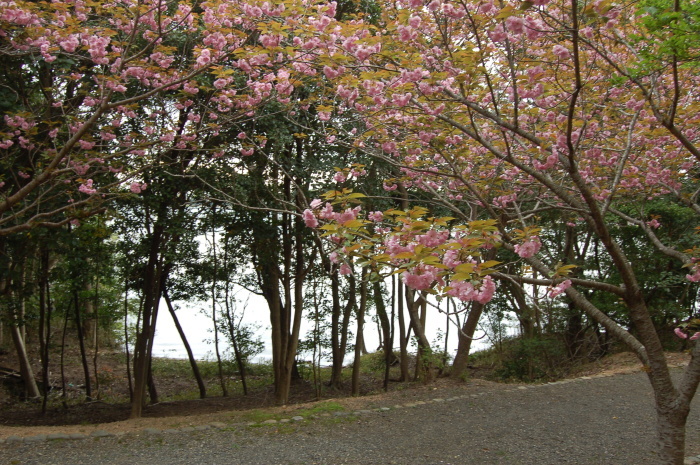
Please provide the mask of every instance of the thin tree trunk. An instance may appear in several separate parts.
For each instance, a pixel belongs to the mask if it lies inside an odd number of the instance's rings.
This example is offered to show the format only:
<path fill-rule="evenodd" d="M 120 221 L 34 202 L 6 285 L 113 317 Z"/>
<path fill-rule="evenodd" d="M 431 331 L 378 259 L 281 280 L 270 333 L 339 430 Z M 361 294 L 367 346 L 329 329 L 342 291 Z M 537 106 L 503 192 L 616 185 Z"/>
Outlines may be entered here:
<path fill-rule="evenodd" d="M 126 370 L 130 400 L 130 402 L 133 402 L 134 393 L 133 384 L 131 373 L 131 365 L 129 343 L 128 318 L 128 291 L 127 280 L 125 277 L 124 298 L 124 335 Z"/>
<path fill-rule="evenodd" d="M 49 379 L 49 350 L 51 326 L 51 317 L 52 317 L 48 275 L 49 267 L 49 253 L 47 249 L 42 249 L 40 255 L 40 277 L 39 281 L 40 293 L 40 323 L 39 330 L 40 348 L 42 367 L 42 379 L 43 389 L 42 414 L 46 414 L 48 399 L 48 395 L 50 390 Z"/>
<path fill-rule="evenodd" d="M 234 354 L 239 371 L 244 395 L 248 394 L 245 363 L 238 345 L 237 339 L 237 325 L 236 325 L 231 311 L 230 290 L 230 282 L 229 275 L 227 272 L 224 290 L 225 294 L 224 297 L 227 322 L 227 326 L 229 330 L 229 334 L 234 351 Z M 224 266 L 228 266 L 228 246 L 225 246 L 224 253 Z"/>
<path fill-rule="evenodd" d="M 67 401 L 66 379 L 65 374 L 65 347 L 69 314 L 69 307 L 65 312 L 64 323 L 63 327 L 61 343 L 60 364 L 61 377 L 62 393 L 62 404 L 65 410 L 68 408 Z"/>
<path fill-rule="evenodd" d="M 363 333 L 364 323 L 364 319 L 367 303 L 367 295 L 368 291 L 367 286 L 367 272 L 366 268 L 363 268 L 360 286 L 360 304 L 357 313 L 357 329 L 354 359 L 352 375 L 352 382 L 351 391 L 353 396 L 358 396 L 360 393 L 360 374 L 362 350 L 364 343 Z"/>
<path fill-rule="evenodd" d="M 229 330 L 229 334 L 234 351 L 234 355 L 239 371 L 244 395 L 248 394 L 245 363 L 238 345 L 237 338 L 237 327 L 230 311 L 230 305 L 228 299 L 228 294 L 227 292 L 226 301 L 226 309 L 227 325 Z"/>
<path fill-rule="evenodd" d="M 385 365 L 385 369 L 383 385 L 384 390 L 388 391 L 389 371 L 393 358 L 390 322 L 386 310 L 386 306 L 382 295 L 380 282 L 376 281 L 373 284 L 373 291 L 375 307 L 380 325 L 380 335 L 382 335 L 382 346 L 384 354 Z"/>
<path fill-rule="evenodd" d="M 332 353 L 333 357 L 332 364 L 330 385 L 335 388 L 340 388 L 342 380 L 342 370 L 346 352 L 349 324 L 353 309 L 356 305 L 356 282 L 351 275 L 348 280 L 348 298 L 341 312 L 339 289 L 335 287 L 333 289 L 333 295 L 334 301 L 332 318 L 331 335 Z M 336 271 L 332 278 L 332 286 L 339 286 L 339 278 Z M 337 298 L 337 306 L 334 300 Z"/>
<path fill-rule="evenodd" d="M 314 287 L 313 295 L 314 305 L 314 319 L 313 340 L 312 363 L 313 380 L 315 396 L 318 401 L 321 397 L 320 356 L 321 352 L 320 348 L 320 317 L 318 297 L 318 288 Z"/>
<path fill-rule="evenodd" d="M 212 318 L 214 333 L 215 352 L 217 360 L 218 374 L 223 396 L 228 397 L 228 392 L 224 375 L 222 361 L 219 346 L 219 334 L 217 321 L 216 298 L 216 290 L 218 270 L 218 264 L 216 252 L 216 234 L 212 225 L 212 249 L 213 271 L 213 276 L 211 289 L 212 307 Z M 212 208 L 212 216 L 214 216 L 216 211 L 215 205 Z"/>
<path fill-rule="evenodd" d="M 80 303 L 77 289 L 73 289 L 74 311 L 74 315 L 76 326 L 81 357 L 81 363 L 83 368 L 85 380 L 85 395 L 87 401 L 92 401 L 92 396 L 91 383 L 87 355 L 85 348 L 84 335 L 80 312 Z"/>
<path fill-rule="evenodd" d="M 409 372 L 408 347 L 409 336 L 406 331 L 406 326 L 404 310 L 403 284 L 400 279 L 397 284 L 397 291 L 394 297 L 398 303 L 399 338 L 400 340 L 400 370 L 401 372 L 400 381 L 405 382 L 409 380 Z"/>
<path fill-rule="evenodd" d="M 95 298 L 93 318 L 94 327 L 93 340 L 94 351 L 93 354 L 93 371 L 95 375 L 95 387 L 96 397 L 99 401 L 101 396 L 100 391 L 100 385 L 98 373 L 99 342 L 99 299 L 99 274 L 96 279 L 95 288 Z"/>
<path fill-rule="evenodd" d="M 447 366 L 448 358 L 448 347 L 451 322 L 450 321 L 450 305 L 451 299 L 448 298 L 446 301 L 446 321 L 445 336 L 443 354 L 442 360 L 443 360 L 442 366 L 445 367 Z"/>
<path fill-rule="evenodd" d="M 206 387 L 204 383 L 195 358 L 194 357 L 193 352 L 177 316 L 167 291 L 164 291 L 164 297 L 165 301 L 176 328 L 186 350 L 190 364 L 198 386 L 201 400 L 206 397 Z"/>

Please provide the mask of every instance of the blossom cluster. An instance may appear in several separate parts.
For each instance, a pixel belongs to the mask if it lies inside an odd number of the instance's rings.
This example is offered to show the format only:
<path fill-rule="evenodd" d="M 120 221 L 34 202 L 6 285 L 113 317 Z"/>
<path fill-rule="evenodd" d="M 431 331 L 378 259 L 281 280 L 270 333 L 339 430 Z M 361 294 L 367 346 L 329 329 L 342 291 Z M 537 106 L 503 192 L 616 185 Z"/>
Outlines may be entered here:
<path fill-rule="evenodd" d="M 418 291 L 437 290 L 463 301 L 474 301 L 484 304 L 492 299 L 496 288 L 495 282 L 488 274 L 496 262 L 483 262 L 480 258 L 484 250 L 492 248 L 500 239 L 500 235 L 491 227 L 476 228 L 472 230 L 458 229 L 450 232 L 444 219 L 423 218 L 421 209 L 407 213 L 392 211 L 373 211 L 366 214 L 367 220 L 358 217 L 362 211 L 360 206 L 351 207 L 343 206 L 336 211 L 333 203 L 314 199 L 302 215 L 307 227 L 318 228 L 323 221 L 325 233 L 336 249 L 329 255 L 332 263 L 341 263 L 341 255 L 349 258 L 354 254 L 366 258 L 370 256 L 384 256 L 387 260 L 377 264 L 401 271 L 401 280 L 408 287 Z M 340 274 L 350 274 L 352 270 L 347 261 L 340 265 Z M 356 236 L 357 242 L 348 241 L 347 236 Z"/>

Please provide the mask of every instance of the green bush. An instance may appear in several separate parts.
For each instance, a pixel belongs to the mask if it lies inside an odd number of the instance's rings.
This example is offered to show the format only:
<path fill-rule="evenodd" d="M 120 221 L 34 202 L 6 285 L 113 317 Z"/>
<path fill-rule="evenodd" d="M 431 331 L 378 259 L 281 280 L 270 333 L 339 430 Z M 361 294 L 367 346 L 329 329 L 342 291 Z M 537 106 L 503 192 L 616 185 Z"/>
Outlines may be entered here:
<path fill-rule="evenodd" d="M 503 351 L 501 355 L 500 368 L 495 369 L 495 375 L 499 378 L 506 380 L 533 381 L 545 379 L 555 379 L 561 377 L 566 371 L 569 364 L 564 343 L 556 337 L 538 337 L 529 339 L 513 339 L 504 344 Z"/>

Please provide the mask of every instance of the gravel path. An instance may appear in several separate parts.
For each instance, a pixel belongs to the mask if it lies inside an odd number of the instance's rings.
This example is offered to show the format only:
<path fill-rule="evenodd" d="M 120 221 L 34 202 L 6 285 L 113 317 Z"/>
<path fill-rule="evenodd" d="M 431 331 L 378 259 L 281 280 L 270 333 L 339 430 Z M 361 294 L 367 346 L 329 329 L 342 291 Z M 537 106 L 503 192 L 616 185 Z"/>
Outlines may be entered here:
<path fill-rule="evenodd" d="M 314 418 L 286 418 L 253 425 L 217 423 L 173 430 L 153 430 L 101 437 L 99 430 L 86 439 L 6 438 L 1 445 L 0 464 L 52 464 L 90 465 L 103 464 L 192 465 L 207 464 L 274 465 L 351 464 L 355 465 L 520 464 L 570 464 L 641 465 L 654 463 L 654 419 L 650 386 L 643 373 L 590 377 L 543 385 L 522 385 L 496 389 L 466 385 L 436 390 L 426 390 L 397 404 L 381 405 L 375 401 L 362 410 L 337 414 L 326 413 Z M 695 404 L 688 421 L 687 456 L 700 455 L 700 412 Z"/>

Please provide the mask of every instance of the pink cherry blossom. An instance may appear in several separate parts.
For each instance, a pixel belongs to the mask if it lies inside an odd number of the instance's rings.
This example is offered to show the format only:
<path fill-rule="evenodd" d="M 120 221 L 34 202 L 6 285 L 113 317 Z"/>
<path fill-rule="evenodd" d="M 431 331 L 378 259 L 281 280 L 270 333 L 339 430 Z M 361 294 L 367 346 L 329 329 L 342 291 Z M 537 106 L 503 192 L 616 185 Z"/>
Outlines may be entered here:
<path fill-rule="evenodd" d="M 91 150 L 95 145 L 95 143 L 90 141 L 81 140 L 77 142 L 79 144 L 81 149 L 87 150 Z"/>
<path fill-rule="evenodd" d="M 379 211 L 373 211 L 375 212 L 371 212 L 368 214 L 368 218 L 372 221 L 377 222 L 381 222 L 383 219 L 383 212 Z"/>
<path fill-rule="evenodd" d="M 482 304 L 486 304 L 492 299 L 496 289 L 494 282 L 490 276 L 486 276 L 483 280 L 479 289 L 475 288 L 471 282 L 465 281 L 458 281 L 450 283 L 450 288 L 446 294 L 457 298 L 464 302 L 471 301 L 476 301 Z"/>
<path fill-rule="evenodd" d="M 693 273 L 691 274 L 687 274 L 685 278 L 691 282 L 700 282 L 700 269 L 697 265 L 693 268 Z"/>
<path fill-rule="evenodd" d="M 142 192 L 142 191 L 146 189 L 147 185 L 146 183 L 132 182 L 129 188 L 132 193 L 138 194 Z"/>
<path fill-rule="evenodd" d="M 82 193 L 90 195 L 94 194 L 98 191 L 97 190 L 93 188 L 93 181 L 92 179 L 88 179 L 85 183 L 81 184 L 78 189 Z"/>
<path fill-rule="evenodd" d="M 419 265 L 411 270 L 405 271 L 402 275 L 402 280 L 406 286 L 416 290 L 424 290 L 429 289 L 438 279 L 438 269 L 431 266 Z"/>
<path fill-rule="evenodd" d="M 519 35 L 524 32 L 524 26 L 525 22 L 523 18 L 518 16 L 510 16 L 505 20 L 506 27 L 511 33 Z"/>
<path fill-rule="evenodd" d="M 550 289 L 549 293 L 549 297 L 554 298 L 565 292 L 565 290 L 571 287 L 572 283 L 571 281 L 567 279 L 551 289 Z"/>
<path fill-rule="evenodd" d="M 558 44 L 553 47 L 552 52 L 561 60 L 566 60 L 570 58 L 570 53 L 568 49 L 561 45 Z"/>
<path fill-rule="evenodd" d="M 529 239 L 521 244 L 514 245 L 514 250 L 516 254 L 523 258 L 528 258 L 533 256 L 539 252 L 541 245 L 541 243 L 538 238 L 534 237 Z"/>
<path fill-rule="evenodd" d="M 305 223 L 307 227 L 314 228 L 318 227 L 319 223 L 318 220 L 311 209 L 306 209 L 303 213 L 303 218 Z"/>
<path fill-rule="evenodd" d="M 648 225 L 648 226 L 654 229 L 658 229 L 661 225 L 661 223 L 655 218 L 645 223 Z"/>

